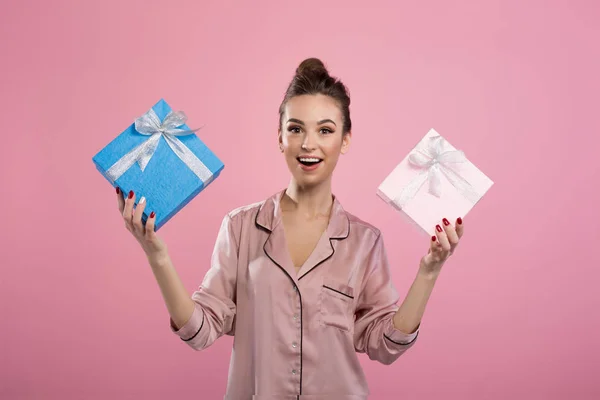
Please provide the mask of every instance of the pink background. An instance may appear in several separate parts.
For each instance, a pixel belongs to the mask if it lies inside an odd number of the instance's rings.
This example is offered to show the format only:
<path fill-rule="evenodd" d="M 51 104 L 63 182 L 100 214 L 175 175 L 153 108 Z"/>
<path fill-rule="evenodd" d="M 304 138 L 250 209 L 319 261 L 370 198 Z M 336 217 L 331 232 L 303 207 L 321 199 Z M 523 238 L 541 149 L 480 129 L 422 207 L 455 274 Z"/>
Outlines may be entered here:
<path fill-rule="evenodd" d="M 347 209 L 379 227 L 384 232 L 397 286 L 404 296 L 429 243 L 375 195 L 376 187 L 402 157 L 432 127 L 465 152 L 496 184 L 465 220 L 467 230 L 460 249 L 445 268 L 425 314 L 419 344 L 392 366 L 382 366 L 362 357 L 374 399 L 591 399 L 600 397 L 599 291 L 599 221 L 598 201 L 600 126 L 598 122 L 600 7 L 596 1 L 379 1 L 357 2 L 320 0 L 315 2 L 153 1 L 4 1 L 0 15 L 2 142 L 0 152 L 2 185 L 0 399 L 223 398 L 232 341 L 228 336 L 201 354 L 193 351 L 169 331 L 167 310 L 141 250 L 122 224 L 112 188 L 96 171 L 90 157 L 161 97 L 189 114 L 191 125 L 207 124 L 200 136 L 227 164 L 221 177 L 161 230 L 179 273 L 191 294 L 204 276 L 220 220 L 229 209 L 262 199 L 287 185 L 289 175 L 276 143 L 277 108 L 297 64 L 305 57 L 318 56 L 351 88 L 354 139 L 350 153 L 339 162 L 333 188 Z"/>

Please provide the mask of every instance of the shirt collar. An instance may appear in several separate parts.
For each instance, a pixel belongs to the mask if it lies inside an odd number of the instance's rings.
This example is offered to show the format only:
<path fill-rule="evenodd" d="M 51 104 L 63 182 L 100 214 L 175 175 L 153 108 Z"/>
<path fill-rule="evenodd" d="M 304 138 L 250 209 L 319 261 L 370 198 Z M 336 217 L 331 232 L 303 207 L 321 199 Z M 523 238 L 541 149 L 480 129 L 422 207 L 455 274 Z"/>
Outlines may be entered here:
<path fill-rule="evenodd" d="M 284 189 L 266 199 L 260 207 L 257 213 L 255 221 L 257 225 L 271 233 L 278 224 L 281 223 L 281 211 L 280 206 L 281 200 L 286 190 Z M 337 197 L 333 194 L 333 203 L 327 229 L 327 233 L 330 239 L 343 239 L 348 238 L 350 226 L 348 216 Z"/>

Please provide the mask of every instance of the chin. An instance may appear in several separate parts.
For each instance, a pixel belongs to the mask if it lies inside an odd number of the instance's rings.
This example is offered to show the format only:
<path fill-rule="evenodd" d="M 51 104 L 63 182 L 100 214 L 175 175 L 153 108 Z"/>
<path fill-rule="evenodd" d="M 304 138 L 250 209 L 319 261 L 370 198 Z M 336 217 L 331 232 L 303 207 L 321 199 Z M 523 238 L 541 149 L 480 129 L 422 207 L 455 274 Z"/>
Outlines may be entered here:
<path fill-rule="evenodd" d="M 324 183 L 328 180 L 330 173 L 328 170 L 328 165 L 324 162 L 318 167 L 313 170 L 307 170 L 302 168 L 297 160 L 288 160 L 288 167 L 295 181 L 300 187 L 307 188 L 318 186 Z"/>

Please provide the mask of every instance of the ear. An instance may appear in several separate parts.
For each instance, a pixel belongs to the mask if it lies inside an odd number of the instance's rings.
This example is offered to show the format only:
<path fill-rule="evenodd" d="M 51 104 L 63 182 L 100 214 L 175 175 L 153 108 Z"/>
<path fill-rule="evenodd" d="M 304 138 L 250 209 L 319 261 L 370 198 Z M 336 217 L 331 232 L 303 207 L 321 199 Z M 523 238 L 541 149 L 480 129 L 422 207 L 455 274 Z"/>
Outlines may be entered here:
<path fill-rule="evenodd" d="M 278 130 L 278 145 L 281 152 L 283 152 L 283 148 L 282 133 L 280 127 Z"/>
<path fill-rule="evenodd" d="M 351 132 L 347 132 L 347 133 L 343 135 L 341 151 L 341 154 L 345 154 L 348 152 L 351 140 Z"/>

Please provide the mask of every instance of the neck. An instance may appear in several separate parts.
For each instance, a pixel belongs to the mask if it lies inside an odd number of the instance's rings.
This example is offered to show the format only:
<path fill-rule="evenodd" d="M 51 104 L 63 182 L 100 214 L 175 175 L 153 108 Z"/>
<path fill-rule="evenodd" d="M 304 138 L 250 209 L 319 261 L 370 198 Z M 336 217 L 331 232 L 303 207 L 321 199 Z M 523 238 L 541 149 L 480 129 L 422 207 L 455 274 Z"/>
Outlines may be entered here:
<path fill-rule="evenodd" d="M 306 187 L 302 187 L 292 180 L 288 186 L 282 200 L 282 210 L 298 212 L 307 217 L 312 218 L 320 216 L 328 216 L 330 212 L 333 201 L 331 186 L 330 182 L 324 182 L 316 186 Z"/>

